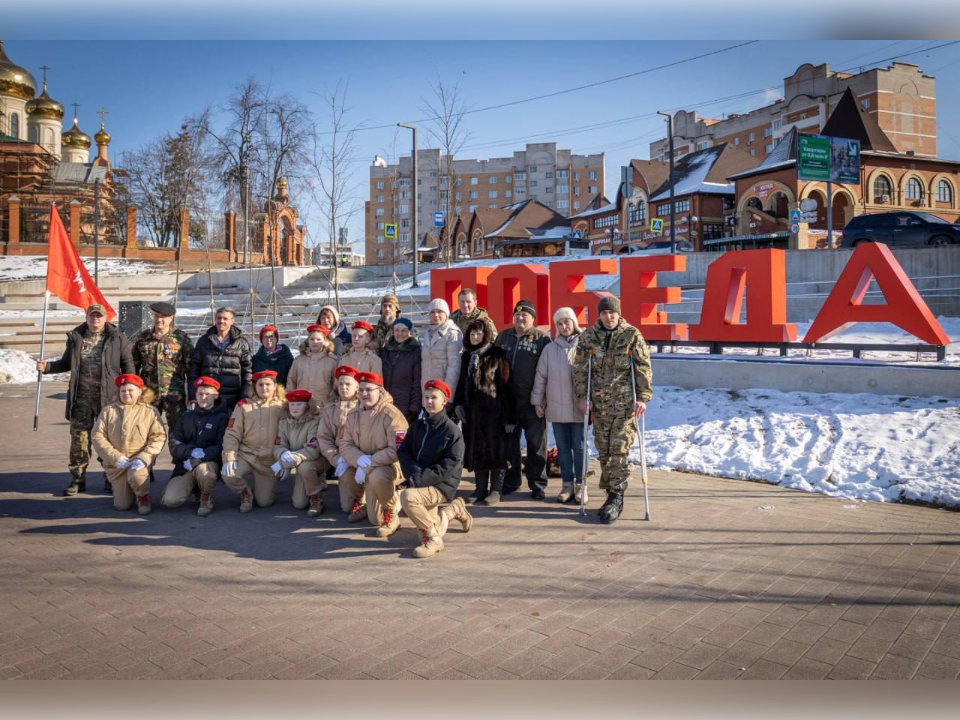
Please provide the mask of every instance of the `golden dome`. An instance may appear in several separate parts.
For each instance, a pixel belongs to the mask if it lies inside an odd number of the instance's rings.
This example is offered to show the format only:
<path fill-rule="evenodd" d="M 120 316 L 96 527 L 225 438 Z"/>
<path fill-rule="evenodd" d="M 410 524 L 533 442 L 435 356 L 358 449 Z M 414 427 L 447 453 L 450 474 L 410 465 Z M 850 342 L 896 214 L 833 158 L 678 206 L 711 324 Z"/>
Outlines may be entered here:
<path fill-rule="evenodd" d="M 3 50 L 3 41 L 0 39 L 0 94 L 16 97 L 25 100 L 30 100 L 35 96 L 37 85 L 35 78 L 25 69 L 12 62 Z"/>
<path fill-rule="evenodd" d="M 84 149 L 89 149 L 91 146 L 91 140 L 90 136 L 80 130 L 78 126 L 78 120 L 75 116 L 73 127 L 67 132 L 62 135 L 62 145 L 68 147 L 72 147 Z"/>
<path fill-rule="evenodd" d="M 50 97 L 45 84 L 42 92 L 40 96 L 31 100 L 26 103 L 26 112 L 28 116 L 40 118 L 48 118 L 58 120 L 62 120 L 64 113 L 64 109 L 62 105 Z"/>
<path fill-rule="evenodd" d="M 100 130 L 95 134 L 94 138 L 98 146 L 99 145 L 107 145 L 111 142 L 111 137 L 109 133 L 105 130 L 104 124 L 101 120 Z"/>
<path fill-rule="evenodd" d="M 282 189 L 287 188 L 288 184 L 285 178 L 282 177 L 278 179 L 277 183 L 277 187 L 278 189 Z"/>

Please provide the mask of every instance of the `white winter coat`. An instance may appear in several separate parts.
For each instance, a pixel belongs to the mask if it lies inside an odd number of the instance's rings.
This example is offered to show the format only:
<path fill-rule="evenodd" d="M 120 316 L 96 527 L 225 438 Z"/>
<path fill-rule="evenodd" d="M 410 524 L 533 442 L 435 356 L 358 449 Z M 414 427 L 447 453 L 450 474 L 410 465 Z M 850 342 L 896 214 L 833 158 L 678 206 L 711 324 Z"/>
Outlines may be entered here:
<path fill-rule="evenodd" d="M 545 406 L 546 418 L 551 423 L 583 423 L 583 413 L 579 410 L 573 384 L 573 366 L 579 334 L 574 334 L 569 337 L 558 336 L 544 348 L 537 365 L 535 380 L 530 402 L 534 406 Z"/>
<path fill-rule="evenodd" d="M 456 388 L 460 373 L 461 365 L 460 355 L 463 343 L 463 338 L 462 334 L 454 322 L 449 318 L 439 326 L 429 326 L 425 329 L 420 337 L 421 347 L 421 371 L 422 385 L 432 379 L 443 380 L 451 389 L 451 393 Z"/>

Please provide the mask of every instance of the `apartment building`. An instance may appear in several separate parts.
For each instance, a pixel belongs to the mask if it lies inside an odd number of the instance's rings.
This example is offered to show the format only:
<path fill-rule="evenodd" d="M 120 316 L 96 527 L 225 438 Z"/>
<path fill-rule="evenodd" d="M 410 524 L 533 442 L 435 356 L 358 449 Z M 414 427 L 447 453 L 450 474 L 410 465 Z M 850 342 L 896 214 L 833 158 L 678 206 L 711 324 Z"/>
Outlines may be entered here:
<path fill-rule="evenodd" d="M 771 153 L 780 140 L 793 128 L 802 133 L 814 134 L 819 133 L 847 89 L 851 90 L 863 109 L 871 115 L 900 152 L 930 157 L 936 157 L 936 78 L 925 74 L 916 64 L 895 62 L 886 68 L 877 68 L 854 74 L 832 70 L 828 64 L 800 66 L 794 74 L 784 79 L 782 99 L 750 112 L 718 119 L 702 118 L 694 111 L 678 111 L 674 117 L 674 153 L 676 157 L 726 143 L 761 160 Z M 665 137 L 649 144 L 650 158 L 666 159 L 669 152 L 669 140 Z"/>
<path fill-rule="evenodd" d="M 499 209 L 528 200 L 535 200 L 565 216 L 577 213 L 605 189 L 604 154 L 578 155 L 567 149 L 558 149 L 556 143 L 530 143 L 510 157 L 481 160 L 455 158 L 449 173 L 450 181 L 447 187 L 447 158 L 437 149 L 418 150 L 418 184 L 416 190 L 412 187 L 412 157 L 400 157 L 398 164 L 390 164 L 378 156 L 370 166 L 370 200 L 365 204 L 366 256 L 368 264 L 391 264 L 395 256 L 398 262 L 410 250 L 413 238 L 434 230 L 433 217 L 435 212 L 442 212 L 451 226 L 459 216 L 470 216 L 477 209 Z M 386 239 L 385 228 L 387 223 L 397 223 L 397 240 Z M 413 229 L 411 210 L 415 201 L 418 209 L 418 229 Z"/>

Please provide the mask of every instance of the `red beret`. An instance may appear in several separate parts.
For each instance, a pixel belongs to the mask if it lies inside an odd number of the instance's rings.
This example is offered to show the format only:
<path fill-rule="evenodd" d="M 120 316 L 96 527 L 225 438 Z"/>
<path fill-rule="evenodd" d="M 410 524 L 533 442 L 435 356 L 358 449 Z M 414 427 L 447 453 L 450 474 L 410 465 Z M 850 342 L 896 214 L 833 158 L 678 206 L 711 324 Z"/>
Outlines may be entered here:
<path fill-rule="evenodd" d="M 424 386 L 425 389 L 437 389 L 444 393 L 448 400 L 451 399 L 451 391 L 449 386 L 443 381 L 435 379 L 433 379 L 426 382 Z"/>
<path fill-rule="evenodd" d="M 118 388 L 125 384 L 132 384 L 140 388 L 144 388 L 144 382 L 142 378 L 135 374 L 121 374 L 116 378 L 115 383 Z"/>
<path fill-rule="evenodd" d="M 268 325 L 263 326 L 259 332 L 259 338 L 262 344 L 262 341 L 264 334 L 269 332 L 272 333 L 279 339 L 280 336 L 277 327 L 268 324 Z"/>
<path fill-rule="evenodd" d="M 289 402 L 308 402 L 312 399 L 312 394 L 310 391 L 303 389 L 297 389 L 286 393 L 286 400 Z"/>
<path fill-rule="evenodd" d="M 264 370 L 253 374 L 252 378 L 253 382 L 257 382 L 260 378 L 269 378 L 275 381 L 278 375 L 277 371 L 271 370 Z"/>
<path fill-rule="evenodd" d="M 352 329 L 362 329 L 372 334 L 374 330 L 373 326 L 369 322 L 362 320 L 358 320 L 352 325 Z"/>
<path fill-rule="evenodd" d="M 201 376 L 194 381 L 194 387 L 198 388 L 202 386 L 207 386 L 212 387 L 219 391 L 222 385 L 216 380 L 210 377 L 205 376 Z"/>
<path fill-rule="evenodd" d="M 307 327 L 307 333 L 320 332 L 325 336 L 329 336 L 329 329 L 324 326 L 317 324 L 312 324 Z"/>
<path fill-rule="evenodd" d="M 356 379 L 359 372 L 354 368 L 350 366 L 345 365 L 337 368 L 335 372 L 335 378 L 338 379 L 344 375 L 348 375 Z"/>
<path fill-rule="evenodd" d="M 378 385 L 382 387 L 383 385 L 383 379 L 380 374 L 372 372 L 361 372 L 356 375 L 357 383 L 369 383 Z"/>

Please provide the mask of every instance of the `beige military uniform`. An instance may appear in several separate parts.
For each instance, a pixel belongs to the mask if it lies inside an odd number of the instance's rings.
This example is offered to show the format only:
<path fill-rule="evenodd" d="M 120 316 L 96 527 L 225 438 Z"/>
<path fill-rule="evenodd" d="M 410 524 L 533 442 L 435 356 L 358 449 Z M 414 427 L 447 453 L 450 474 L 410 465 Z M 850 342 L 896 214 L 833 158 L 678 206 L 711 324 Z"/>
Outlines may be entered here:
<path fill-rule="evenodd" d="M 253 495 L 259 507 L 268 507 L 275 501 L 277 478 L 271 468 L 279 421 L 283 411 L 283 391 L 279 386 L 276 395 L 269 401 L 247 399 L 240 401 L 234 410 L 224 435 L 222 457 L 224 464 L 233 461 L 237 462 L 236 475 L 223 477 L 226 485 L 239 494 L 250 488 L 244 478 L 250 474 L 253 479 Z"/>
<path fill-rule="evenodd" d="M 339 360 L 338 367 L 348 366 L 353 368 L 359 372 L 371 372 L 382 375 L 382 362 L 379 356 L 367 348 L 361 350 L 357 350 L 351 347 Z"/>
<path fill-rule="evenodd" d="M 339 444 L 347 415 L 358 407 L 358 400 L 332 402 L 323 407 L 318 414 L 318 442 L 321 455 L 331 466 L 335 467 L 340 456 Z M 354 481 L 354 469 L 349 467 L 345 474 L 338 480 L 338 491 L 343 512 L 350 512 L 354 501 L 363 497 L 364 493 L 363 488 Z"/>
<path fill-rule="evenodd" d="M 292 418 L 287 410 L 279 421 L 274 450 L 274 459 L 296 476 L 292 496 L 292 504 L 297 509 L 305 509 L 309 503 L 309 497 L 321 493 L 325 488 L 324 475 L 328 464 L 320 455 L 318 436 L 318 418 L 307 413 L 298 418 Z M 288 450 L 295 458 L 294 462 L 288 463 L 281 461 L 281 455 Z"/>
<path fill-rule="evenodd" d="M 295 359 L 288 375 L 286 390 L 304 389 L 309 391 L 313 395 L 311 402 L 314 408 L 321 408 L 330 400 L 334 398 L 335 372 L 338 366 L 336 356 L 324 352 L 315 353 L 308 350 Z"/>

